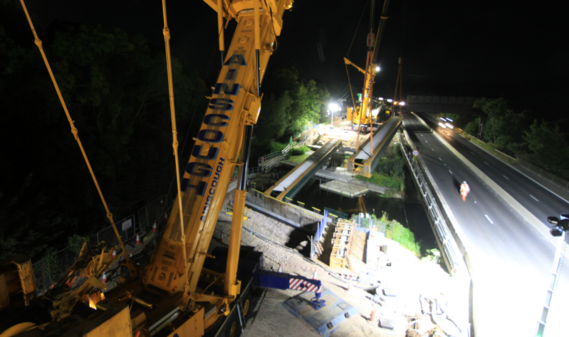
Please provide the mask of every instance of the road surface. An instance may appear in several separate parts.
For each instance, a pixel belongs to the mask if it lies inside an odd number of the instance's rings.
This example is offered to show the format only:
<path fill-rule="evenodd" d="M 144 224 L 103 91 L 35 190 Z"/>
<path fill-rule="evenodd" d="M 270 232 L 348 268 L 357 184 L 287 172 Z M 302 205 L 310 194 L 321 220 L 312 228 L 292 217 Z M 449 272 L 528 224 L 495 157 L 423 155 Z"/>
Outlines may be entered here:
<path fill-rule="evenodd" d="M 543 229 L 539 230 L 503 199 L 459 159 L 422 123 L 415 116 L 406 114 L 403 122 L 411 139 L 415 144 L 464 234 L 464 242 L 470 256 L 470 268 L 473 284 L 474 319 L 476 320 L 476 336 L 533 336 L 537 321 L 541 314 L 549 281 L 556 244 Z M 470 160 L 543 222 L 542 226 L 546 226 L 545 216 L 567 212 L 568 206 L 565 202 L 509 167 L 503 164 L 476 147 L 448 136 L 457 150 Z M 564 324 L 565 313 L 569 314 L 569 268 L 564 268 L 554 303 L 548 319 L 546 336 L 569 336 Z M 465 203 L 460 197 L 459 187 L 464 180 L 469 183 L 471 191 Z"/>

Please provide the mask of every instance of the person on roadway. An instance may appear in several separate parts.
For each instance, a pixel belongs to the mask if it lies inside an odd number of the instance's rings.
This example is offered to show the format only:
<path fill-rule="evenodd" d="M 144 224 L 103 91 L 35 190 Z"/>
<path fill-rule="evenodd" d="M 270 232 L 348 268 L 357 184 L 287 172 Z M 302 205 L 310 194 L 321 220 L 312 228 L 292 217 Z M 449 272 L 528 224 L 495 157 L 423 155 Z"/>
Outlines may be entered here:
<path fill-rule="evenodd" d="M 463 182 L 460 187 L 460 193 L 462 197 L 463 201 L 467 200 L 466 199 L 466 197 L 470 191 L 469 185 L 468 185 L 466 181 L 463 181 Z"/>

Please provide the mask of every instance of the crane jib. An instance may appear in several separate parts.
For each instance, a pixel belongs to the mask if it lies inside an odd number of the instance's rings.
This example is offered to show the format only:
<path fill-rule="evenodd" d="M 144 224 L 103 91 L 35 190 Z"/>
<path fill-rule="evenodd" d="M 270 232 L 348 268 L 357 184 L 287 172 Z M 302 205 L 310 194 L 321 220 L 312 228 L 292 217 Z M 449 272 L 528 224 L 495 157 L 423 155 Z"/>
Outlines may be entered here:
<path fill-rule="evenodd" d="M 240 84 L 234 82 L 241 66 L 247 66 L 244 55 L 237 53 L 229 58 L 224 64 L 225 67 L 233 66 L 233 69 L 228 69 L 223 82 L 216 84 L 213 95 L 218 95 L 211 98 L 208 107 L 209 113 L 204 117 L 203 124 L 206 128 L 202 129 L 197 136 L 198 140 L 205 143 L 214 144 L 218 144 L 222 142 L 225 136 L 223 130 L 217 128 L 224 128 L 228 126 L 230 117 L 222 113 L 234 110 L 235 101 L 229 98 L 220 98 L 219 95 L 238 96 L 241 87 Z M 195 189 L 197 196 L 203 197 L 208 193 L 206 201 L 202 211 L 201 221 L 205 220 L 209 207 L 214 195 L 220 174 L 224 167 L 225 159 L 219 157 L 219 162 L 215 170 L 208 162 L 214 161 L 218 158 L 219 151 L 218 147 L 212 146 L 204 153 L 202 145 L 197 143 L 192 150 L 192 157 L 186 168 L 186 172 L 189 176 L 184 177 L 181 183 L 181 190 L 183 194 L 189 189 Z M 214 178 L 209 189 L 207 179 L 214 173 Z M 199 180 L 194 184 L 190 184 L 190 178 L 198 178 Z M 195 160 L 201 160 L 199 163 Z"/>

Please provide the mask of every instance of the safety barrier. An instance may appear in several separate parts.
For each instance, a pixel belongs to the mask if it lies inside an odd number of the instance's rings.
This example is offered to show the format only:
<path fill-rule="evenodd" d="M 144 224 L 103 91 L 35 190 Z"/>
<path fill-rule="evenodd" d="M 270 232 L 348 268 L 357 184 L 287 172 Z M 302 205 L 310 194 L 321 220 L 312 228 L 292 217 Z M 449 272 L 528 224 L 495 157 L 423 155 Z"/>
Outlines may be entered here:
<path fill-rule="evenodd" d="M 551 181 L 556 184 L 566 189 L 569 189 L 569 181 L 568 181 L 557 176 L 549 172 L 518 157 L 517 156 L 517 161 L 520 165 L 533 172 L 541 176 L 546 179 Z"/>
<path fill-rule="evenodd" d="M 429 182 L 425 177 L 423 173 L 425 168 L 422 158 L 418 157 L 410 158 L 411 154 L 407 152 L 404 146 L 399 146 L 400 149 L 411 171 L 427 209 L 427 213 L 431 223 L 436 238 L 441 248 L 443 257 L 450 273 L 454 274 L 462 263 L 462 259 L 458 248 L 455 243 L 443 213 L 438 205 L 437 201 L 429 186 Z M 405 137 L 407 141 L 413 149 L 415 149 L 406 131 L 404 131 Z"/>
<path fill-rule="evenodd" d="M 138 217 L 134 214 L 115 222 L 121 238 L 125 244 L 134 245 L 134 241 L 137 233 L 141 234 L 152 231 L 152 227 L 155 220 L 160 228 L 164 226 L 172 206 L 166 204 L 166 197 L 164 196 L 155 200 L 143 207 L 138 212 Z M 36 280 L 36 289 L 38 294 L 42 294 L 46 290 L 54 284 L 57 283 L 66 271 L 77 259 L 82 244 L 79 243 L 75 246 L 69 246 L 59 251 L 47 253 L 47 256 L 33 264 L 34 275 Z M 104 241 L 108 249 L 109 248 L 118 244 L 118 240 L 111 225 L 102 229 L 89 238 L 89 243 L 95 245 Z"/>
<path fill-rule="evenodd" d="M 258 164 L 259 166 L 263 165 L 263 163 L 267 162 L 272 158 L 279 156 L 286 156 L 286 155 L 296 144 L 296 142 L 292 142 L 280 151 L 277 151 L 263 156 L 258 158 Z"/>
<path fill-rule="evenodd" d="M 274 213 L 282 216 L 300 225 L 310 225 L 319 222 L 323 216 L 321 215 L 289 202 L 281 201 L 273 197 L 265 195 L 264 193 L 251 187 L 247 196 L 247 201 Z"/>

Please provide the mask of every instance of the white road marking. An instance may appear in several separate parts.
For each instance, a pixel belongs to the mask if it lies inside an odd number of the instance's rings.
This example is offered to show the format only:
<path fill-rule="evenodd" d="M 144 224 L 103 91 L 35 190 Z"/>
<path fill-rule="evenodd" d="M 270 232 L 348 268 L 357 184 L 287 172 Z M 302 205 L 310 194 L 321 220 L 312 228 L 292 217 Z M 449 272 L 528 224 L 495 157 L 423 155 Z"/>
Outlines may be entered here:
<path fill-rule="evenodd" d="M 530 197 L 537 201 L 538 203 L 539 201 L 539 200 L 533 196 L 531 194 Z"/>
<path fill-rule="evenodd" d="M 486 162 L 484 162 L 485 164 L 489 166 L 490 165 Z"/>
<path fill-rule="evenodd" d="M 471 152 L 473 155 L 475 154 L 471 151 Z"/>
<path fill-rule="evenodd" d="M 507 179 L 508 180 L 510 179 L 506 176 L 504 174 L 503 177 Z"/>
<path fill-rule="evenodd" d="M 450 174 L 453 174 L 451 170 L 449 170 Z"/>
<path fill-rule="evenodd" d="M 442 161 L 442 160 L 439 156 L 439 160 Z"/>
<path fill-rule="evenodd" d="M 428 143 L 428 141 L 424 141 L 427 143 Z"/>
<path fill-rule="evenodd" d="M 485 214 L 485 216 L 490 223 L 493 224 L 494 224 L 491 219 L 490 219 L 488 215 Z"/>
<path fill-rule="evenodd" d="M 433 150 L 435 149 L 431 148 L 432 151 L 435 151 Z"/>

